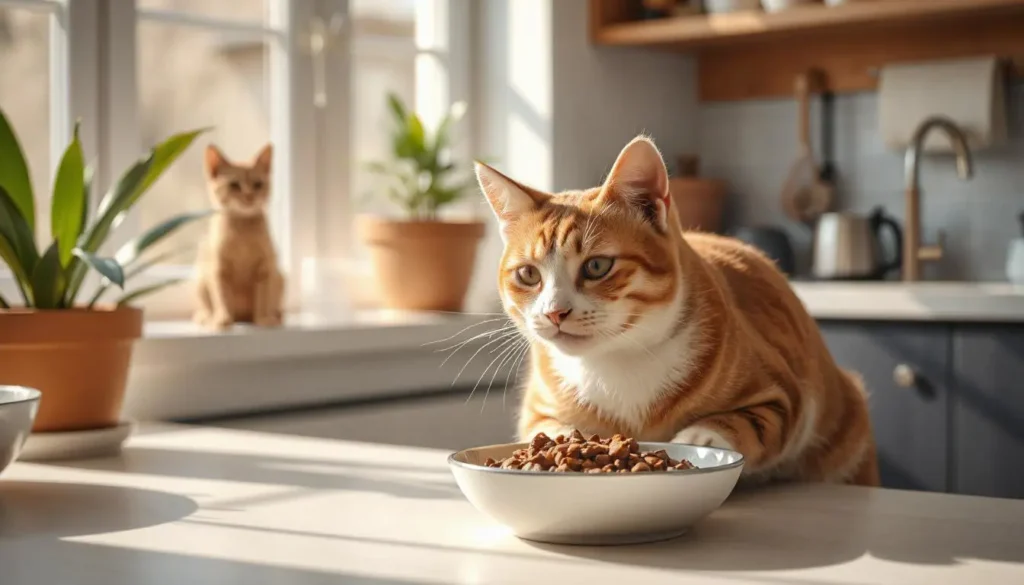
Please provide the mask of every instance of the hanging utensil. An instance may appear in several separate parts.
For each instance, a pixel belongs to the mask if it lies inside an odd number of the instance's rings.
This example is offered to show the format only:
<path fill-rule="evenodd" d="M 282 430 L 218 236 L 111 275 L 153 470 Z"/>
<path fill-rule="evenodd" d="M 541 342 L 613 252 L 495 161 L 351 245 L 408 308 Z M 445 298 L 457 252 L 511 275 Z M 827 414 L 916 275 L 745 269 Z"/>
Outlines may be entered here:
<path fill-rule="evenodd" d="M 795 85 L 795 94 L 799 108 L 798 121 L 798 141 L 799 155 L 797 160 L 792 166 L 783 188 L 782 203 L 786 215 L 795 221 L 811 225 L 831 206 L 833 196 L 831 184 L 821 181 L 821 171 L 814 157 L 810 139 L 810 96 L 812 85 L 818 78 L 816 72 L 808 72 L 798 76 Z"/>

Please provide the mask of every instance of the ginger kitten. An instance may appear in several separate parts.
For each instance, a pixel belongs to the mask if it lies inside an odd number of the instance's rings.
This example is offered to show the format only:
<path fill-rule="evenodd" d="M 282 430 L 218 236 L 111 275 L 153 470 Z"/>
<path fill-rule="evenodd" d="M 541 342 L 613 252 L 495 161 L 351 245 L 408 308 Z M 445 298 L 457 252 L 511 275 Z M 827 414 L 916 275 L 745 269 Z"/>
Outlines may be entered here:
<path fill-rule="evenodd" d="M 213 329 L 224 329 L 237 322 L 246 322 L 261 326 L 279 326 L 282 322 L 282 311 L 284 280 L 278 269 L 276 253 L 269 229 L 266 208 L 269 196 L 272 148 L 268 143 L 260 152 L 253 162 L 247 165 L 231 163 L 213 144 L 207 147 L 204 160 L 204 169 L 212 202 L 218 212 L 210 222 L 207 237 L 200 245 L 197 263 L 198 281 L 197 285 L 198 307 L 194 317 L 196 322 Z"/>
<path fill-rule="evenodd" d="M 730 238 L 682 231 L 668 192 L 668 177 L 661 155 L 649 139 L 639 136 L 623 149 L 602 187 L 551 194 L 527 187 L 478 162 L 476 169 L 478 180 L 499 221 L 505 248 L 499 271 L 499 288 L 506 312 L 531 342 L 531 365 L 519 422 L 519 433 L 524 441 L 541 431 L 553 436 L 575 429 L 607 436 L 620 433 L 651 441 L 668 441 L 733 449 L 743 454 L 747 480 L 785 479 L 878 485 L 876 455 L 865 395 L 858 378 L 836 366 L 815 323 L 772 262 L 756 250 Z"/>

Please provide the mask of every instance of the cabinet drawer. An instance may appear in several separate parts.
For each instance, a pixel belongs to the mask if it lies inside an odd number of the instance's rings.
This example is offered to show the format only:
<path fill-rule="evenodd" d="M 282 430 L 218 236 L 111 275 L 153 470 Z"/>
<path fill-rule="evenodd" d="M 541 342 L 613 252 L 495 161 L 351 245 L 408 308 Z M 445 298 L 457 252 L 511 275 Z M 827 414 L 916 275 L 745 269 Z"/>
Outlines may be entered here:
<path fill-rule="evenodd" d="M 869 396 L 871 419 L 878 450 L 880 473 L 885 487 L 934 491 L 947 491 L 949 487 L 947 450 L 951 331 L 944 325 L 847 322 L 820 322 L 820 328 L 835 359 L 840 366 L 859 373 L 863 377 Z"/>
<path fill-rule="evenodd" d="M 951 394 L 953 427 L 956 438 L 953 448 L 954 489 L 962 493 L 999 497 L 1024 498 L 1024 327 L 996 327 L 980 326 L 958 326 L 954 335 L 955 376 Z"/>

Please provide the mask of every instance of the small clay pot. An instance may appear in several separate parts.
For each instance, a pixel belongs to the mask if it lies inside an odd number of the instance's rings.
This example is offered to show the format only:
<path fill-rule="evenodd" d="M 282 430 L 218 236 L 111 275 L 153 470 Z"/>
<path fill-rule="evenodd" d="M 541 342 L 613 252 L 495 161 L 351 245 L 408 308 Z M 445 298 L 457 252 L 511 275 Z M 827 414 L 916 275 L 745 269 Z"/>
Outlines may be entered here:
<path fill-rule="evenodd" d="M 10 309 L 0 310 L 0 384 L 20 385 L 40 390 L 42 394 L 39 410 L 33 426 L 33 432 L 49 432 L 87 430 L 113 427 L 119 423 L 133 345 L 142 334 L 142 313 L 141 309 L 104 307 L 92 310 L 82 309 L 56 310 Z"/>
<path fill-rule="evenodd" d="M 461 311 L 474 267 L 479 241 L 484 235 L 485 227 L 482 222 L 396 221 L 369 216 L 360 216 L 357 229 L 361 239 L 368 246 L 374 274 L 383 303 L 387 308 L 409 310 Z"/>
<path fill-rule="evenodd" d="M 726 194 L 726 187 L 724 182 L 718 180 L 694 177 L 681 177 L 669 179 L 669 189 L 683 229 L 708 232 L 717 232 L 721 229 L 724 202 Z"/>

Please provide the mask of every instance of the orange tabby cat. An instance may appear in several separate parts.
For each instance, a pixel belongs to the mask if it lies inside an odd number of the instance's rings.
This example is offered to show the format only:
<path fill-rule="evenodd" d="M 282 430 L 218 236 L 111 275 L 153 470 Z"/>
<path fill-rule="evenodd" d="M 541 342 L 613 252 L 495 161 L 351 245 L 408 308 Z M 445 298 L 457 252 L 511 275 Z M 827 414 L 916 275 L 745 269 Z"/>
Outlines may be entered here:
<path fill-rule="evenodd" d="M 602 187 L 550 195 L 527 187 L 478 162 L 476 175 L 499 221 L 505 248 L 499 271 L 499 286 L 506 312 L 532 342 L 532 364 L 519 422 L 520 438 L 527 439 L 541 431 L 553 436 L 577 428 L 586 433 L 622 433 L 642 439 L 730 448 L 744 454 L 746 480 L 782 479 L 878 485 L 876 456 L 865 395 L 858 378 L 836 366 L 815 323 L 772 262 L 756 250 L 732 239 L 707 234 L 683 233 L 669 196 L 667 172 L 661 156 L 651 140 L 640 136 L 624 148 Z"/>
<path fill-rule="evenodd" d="M 268 143 L 249 166 L 231 163 L 214 145 L 209 145 L 205 153 L 204 167 L 212 203 L 219 212 L 211 221 L 207 237 L 200 247 L 197 264 L 198 280 L 198 307 L 194 317 L 197 322 L 210 328 L 223 329 L 236 322 L 249 322 L 262 326 L 278 326 L 282 321 L 283 279 L 278 269 L 276 255 L 266 215 L 266 207 L 269 195 L 272 148 Z"/>

